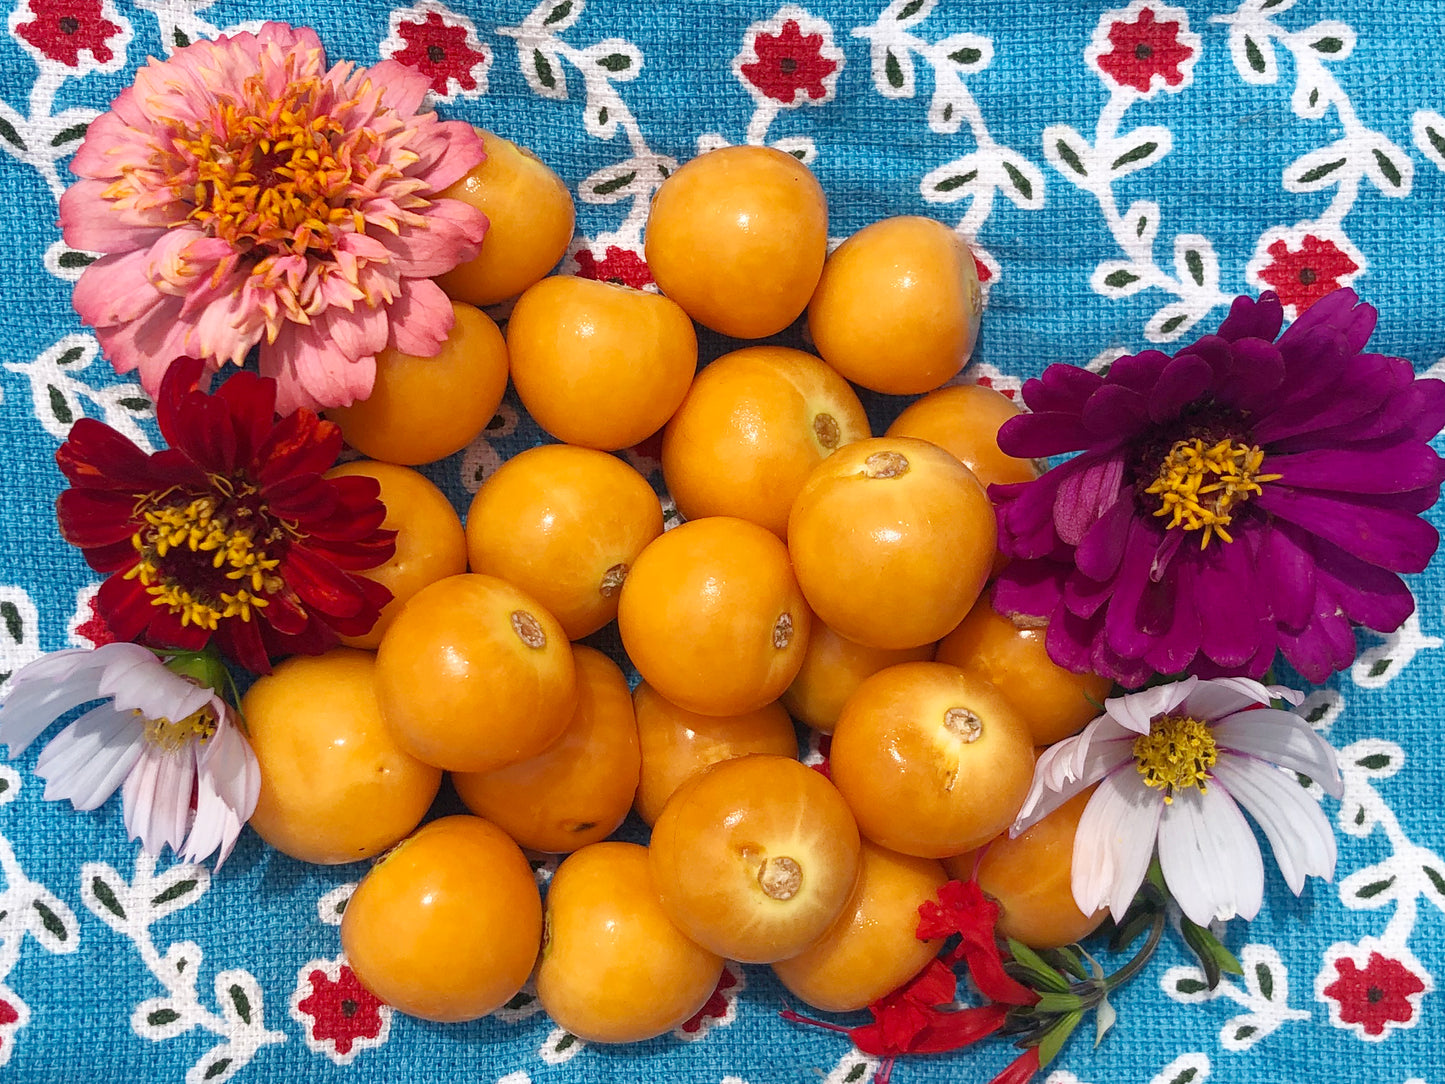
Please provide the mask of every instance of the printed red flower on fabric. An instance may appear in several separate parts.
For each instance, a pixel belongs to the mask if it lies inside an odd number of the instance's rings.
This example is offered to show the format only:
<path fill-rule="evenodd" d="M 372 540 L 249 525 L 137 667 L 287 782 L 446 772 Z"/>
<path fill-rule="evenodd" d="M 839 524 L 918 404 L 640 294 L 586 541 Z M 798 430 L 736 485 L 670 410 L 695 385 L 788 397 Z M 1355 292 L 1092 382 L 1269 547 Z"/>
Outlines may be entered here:
<path fill-rule="evenodd" d="M 29 12 L 33 18 L 16 26 L 14 33 L 50 60 L 78 70 L 85 65 L 80 53 L 87 52 L 96 67 L 109 64 L 117 57 L 111 44 L 117 37 L 129 41 L 128 27 L 107 17 L 101 0 L 28 0 L 20 12 Z"/>
<path fill-rule="evenodd" d="M 416 7 L 392 11 L 392 35 L 382 44 L 382 54 L 421 73 L 429 80 L 432 92 L 442 100 L 449 100 L 457 94 L 469 96 L 485 92 L 487 71 L 491 60 L 487 47 L 478 39 L 472 20 L 453 12 L 440 3 L 424 2 Z"/>
<path fill-rule="evenodd" d="M 574 256 L 578 266 L 577 277 L 615 283 L 641 289 L 653 284 L 654 279 L 642 255 L 635 251 L 614 245 L 607 245 L 602 259 L 598 259 L 594 252 L 586 248 L 580 249 Z"/>
<path fill-rule="evenodd" d="M 296 1014 L 303 1019 L 310 1041 L 331 1049 L 344 1058 L 363 1045 L 377 1045 L 375 1041 L 381 1039 L 386 1028 L 389 1009 L 377 998 L 363 987 L 349 966 L 341 964 L 335 980 L 320 968 L 312 969 L 307 977 L 311 991 L 310 995 L 295 1002 Z"/>
<path fill-rule="evenodd" d="M 1172 92 L 1184 88 L 1191 76 L 1191 70 L 1200 53 L 1200 38 L 1188 31 L 1188 15 L 1181 9 L 1145 0 L 1136 0 L 1127 9 L 1106 12 L 1100 22 L 1086 56 L 1108 81 L 1122 88 L 1130 88 L 1148 97 L 1162 88 Z"/>
<path fill-rule="evenodd" d="M 1367 1038 L 1379 1038 L 1394 1027 L 1412 1024 L 1418 1011 L 1420 996 L 1427 990 L 1425 981 L 1402 961 L 1371 951 L 1364 967 L 1360 968 L 1353 959 L 1342 957 L 1335 961 L 1336 980 L 1321 988 L 1321 994 L 1331 1002 L 1331 1015 L 1343 1024 L 1352 1025 Z"/>
<path fill-rule="evenodd" d="M 276 420 L 276 382 L 243 371 L 209 395 L 198 389 L 203 362 L 183 357 L 169 368 L 156 403 L 156 419 L 169 448 L 149 455 L 113 429 L 91 418 L 79 419 L 55 457 L 71 486 L 56 500 L 61 536 L 82 550 L 90 567 L 108 576 L 95 596 L 95 609 L 117 639 L 197 651 L 213 641 L 224 655 L 256 673 L 270 672 L 270 656 L 319 653 L 336 644 L 339 635 L 361 635 L 370 630 L 391 592 L 356 573 L 387 561 L 394 553 L 394 532 L 380 528 L 385 515 L 376 480 L 359 477 L 324 479 L 343 446 L 339 427 L 306 409 Z"/>
<path fill-rule="evenodd" d="M 1273 241 L 1266 250 L 1269 259 L 1253 276 L 1275 290 L 1283 304 L 1295 312 L 1303 311 L 1328 294 L 1348 282 L 1350 277 L 1361 269 L 1359 264 L 1332 239 L 1306 234 L 1301 241 L 1298 249 L 1292 249 L 1287 239 L 1282 237 Z"/>
<path fill-rule="evenodd" d="M 733 970 L 734 964 L 724 967 L 716 987 L 703 1007 L 679 1027 L 678 1031 L 689 1038 L 700 1037 L 715 1025 L 728 1023 L 735 1012 L 734 1007 L 740 988 L 740 976 Z"/>
<path fill-rule="evenodd" d="M 810 16 L 800 8 L 787 4 L 773 18 L 753 25 L 745 36 L 743 50 L 734 61 L 734 70 L 755 95 L 790 108 L 809 102 L 820 103 L 831 98 L 844 55 L 832 44 L 830 25 Z"/>

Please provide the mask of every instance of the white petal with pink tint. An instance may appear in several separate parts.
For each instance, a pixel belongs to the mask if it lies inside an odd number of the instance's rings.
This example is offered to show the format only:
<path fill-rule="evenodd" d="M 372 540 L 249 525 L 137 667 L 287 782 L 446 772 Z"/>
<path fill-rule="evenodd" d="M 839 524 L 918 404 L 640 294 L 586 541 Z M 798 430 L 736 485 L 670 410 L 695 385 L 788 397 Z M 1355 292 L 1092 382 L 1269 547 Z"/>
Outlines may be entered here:
<path fill-rule="evenodd" d="M 1107 699 L 1105 703 L 1106 713 L 1127 729 L 1141 735 L 1149 732 L 1151 721 L 1158 716 L 1174 710 L 1194 689 L 1198 682 L 1197 678 L 1191 677 L 1182 681 L 1158 686 L 1139 692 Z"/>
<path fill-rule="evenodd" d="M 1154 851 L 1154 841 L 1164 803 L 1160 792 L 1145 785 L 1137 771 L 1125 767 L 1104 779 L 1086 806 L 1075 835 L 1072 872 L 1072 890 L 1076 904 L 1087 915 L 1106 905 L 1116 921 L 1122 918 L 1144 878 Z"/>
<path fill-rule="evenodd" d="M 1222 786 L 1211 786 L 1205 791 L 1194 788 L 1176 790 L 1173 802 L 1165 807 L 1158 829 L 1158 852 L 1163 876 L 1172 896 L 1189 919 L 1202 926 L 1237 915 L 1250 920 L 1258 913 L 1263 897 L 1263 862 L 1254 834 L 1239 808 Z"/>
<path fill-rule="evenodd" d="M 1301 894 L 1307 876 L 1318 876 L 1328 880 L 1333 878 L 1337 857 L 1337 847 L 1332 827 L 1319 805 L 1300 784 L 1293 773 L 1258 760 L 1225 754 L 1214 767 L 1215 776 L 1264 831 L 1286 883 L 1295 895 Z"/>
<path fill-rule="evenodd" d="M 1320 783 L 1327 793 L 1339 799 L 1343 793 L 1343 782 L 1339 773 L 1333 748 L 1303 719 L 1292 712 L 1262 708 L 1229 716 L 1214 726 L 1213 733 L 1221 748 L 1250 756 L 1297 771 Z"/>
<path fill-rule="evenodd" d="M 144 728 L 133 711 L 118 710 L 113 704 L 104 704 L 82 715 L 53 738 L 41 753 L 36 765 L 36 775 L 46 781 L 45 800 L 68 800 L 76 810 L 90 810 L 98 807 L 115 792 L 132 769 L 144 746 Z"/>

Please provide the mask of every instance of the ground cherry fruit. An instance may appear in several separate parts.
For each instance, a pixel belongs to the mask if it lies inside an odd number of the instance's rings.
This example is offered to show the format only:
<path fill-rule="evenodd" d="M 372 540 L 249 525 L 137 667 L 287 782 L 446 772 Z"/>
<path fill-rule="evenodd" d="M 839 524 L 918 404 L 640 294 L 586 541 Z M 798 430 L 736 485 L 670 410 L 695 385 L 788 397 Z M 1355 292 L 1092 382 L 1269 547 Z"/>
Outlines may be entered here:
<path fill-rule="evenodd" d="M 723 958 L 688 939 L 669 919 L 654 888 L 647 848 L 626 842 L 603 842 L 584 847 L 564 860 L 551 879 L 546 898 L 544 945 L 536 973 L 537 999 L 554 1022 L 585 1041 L 599 1043 L 635 1042 L 658 1036 L 686 1022 L 708 1001 L 722 973 Z"/>
<path fill-rule="evenodd" d="M 694 775 L 671 796 L 654 826 L 650 846 L 651 871 L 665 910 L 686 935 L 719 955 L 746 963 L 768 963 L 798 954 L 827 931 L 847 903 L 857 876 L 860 841 L 855 821 L 841 795 L 823 775 L 791 758 L 755 754 L 719 762 Z"/>
<path fill-rule="evenodd" d="M 898 664 L 866 678 L 844 707 L 833 733 L 829 757 L 831 777 L 856 817 L 861 833 L 880 845 L 907 854 L 937 858 L 963 853 L 994 837 L 1011 823 L 1028 792 L 1035 764 L 1028 724 L 990 683 L 957 668 L 933 661 Z"/>
<path fill-rule="evenodd" d="M 498 824 L 523 846 L 541 852 L 566 853 L 606 838 L 623 822 L 634 800 L 640 769 L 637 729 L 627 680 L 616 663 L 595 649 L 573 644 L 578 692 L 577 706 L 565 732 L 538 755 L 485 773 L 455 773 L 452 778 L 460 797 L 471 811 Z"/>
<path fill-rule="evenodd" d="M 951 453 L 968 467 L 983 485 L 1026 482 L 1037 478 L 1039 471 L 1036 461 L 1005 455 L 997 445 L 997 431 L 1007 421 L 1020 413 L 1020 409 L 1006 396 L 992 388 L 977 384 L 958 384 L 933 391 L 905 408 L 888 428 L 886 435 L 912 437 L 929 441 Z"/>
<path fill-rule="evenodd" d="M 431 822 L 385 855 L 362 881 L 345 908 L 340 934 L 347 960 L 362 985 L 385 1002 L 412 1016 L 443 1022 L 471 1020 L 493 1012 L 515 996 L 531 973 L 541 943 L 542 911 L 540 896 L 529 862 L 519 847 L 500 828 L 474 816 L 452 816 Z"/>
<path fill-rule="evenodd" d="M 898 650 L 868 647 L 846 639 L 815 618 L 812 623 L 803 665 L 794 681 L 782 695 L 781 703 L 795 719 L 823 733 L 831 733 L 846 701 L 865 678 L 889 666 L 908 661 L 927 661 L 933 659 L 935 646 L 931 643 L 917 647 Z"/>

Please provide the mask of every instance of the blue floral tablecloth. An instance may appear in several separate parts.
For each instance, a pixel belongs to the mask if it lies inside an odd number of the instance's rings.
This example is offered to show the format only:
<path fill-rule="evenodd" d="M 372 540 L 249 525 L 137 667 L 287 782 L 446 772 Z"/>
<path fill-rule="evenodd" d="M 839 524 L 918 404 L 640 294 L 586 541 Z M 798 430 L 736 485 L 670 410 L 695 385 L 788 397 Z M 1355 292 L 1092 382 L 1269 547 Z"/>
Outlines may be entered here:
<path fill-rule="evenodd" d="M 70 307 L 70 287 L 93 256 L 65 247 L 55 220 L 79 138 L 146 57 L 268 17 L 316 27 L 333 60 L 396 58 L 428 75 L 437 109 L 530 145 L 564 177 L 578 199 L 578 235 L 564 270 L 642 283 L 641 236 L 649 199 L 667 170 L 712 145 L 762 142 L 800 156 L 824 183 L 836 238 L 890 213 L 923 213 L 954 225 L 972 242 L 989 301 L 971 378 L 1010 393 L 1052 361 L 1092 364 L 1213 329 L 1234 294 L 1277 290 L 1291 316 L 1336 285 L 1351 284 L 1381 312 L 1374 348 L 1445 373 L 1445 3 L 1440 0 L 1223 0 L 1201 3 L 986 0 L 809 0 L 808 7 L 754 0 L 508 0 L 495 4 L 196 0 L 18 0 L 0 46 L 0 161 L 8 214 L 0 255 L 6 321 L 0 358 L 0 680 L 45 651 L 95 642 L 94 575 L 54 531 L 55 451 L 78 417 L 98 417 L 152 448 L 158 440 L 148 399 L 133 380 L 117 378 Z M 465 1026 L 428 1025 L 393 1014 L 359 988 L 339 952 L 339 908 L 365 867 L 311 868 L 274 853 L 248 832 L 220 875 L 147 856 L 126 841 L 117 800 L 93 816 L 42 802 L 31 754 L 0 771 L 0 1081 L 227 1081 L 654 1081 L 863 1084 L 880 1068 L 837 1035 L 779 1022 L 779 989 L 767 969 L 731 965 L 705 1011 L 674 1035 L 629 1048 L 592 1048 L 553 1028 L 526 991 L 496 1017 Z M 1337 876 L 1293 899 L 1272 869 L 1263 915 L 1223 931 L 1244 970 L 1210 992 L 1176 936 L 1116 1000 L 1120 1022 L 1097 1049 L 1082 1028 L 1043 1075 L 1050 1084 L 1173 1084 L 1294 1080 L 1445 1083 L 1445 1032 L 1434 984 L 1445 972 L 1445 827 L 1440 692 L 1445 685 L 1445 564 L 1413 580 L 1418 613 L 1389 637 L 1362 634 L 1357 664 L 1311 694 L 1300 709 L 1340 752 L 1345 799 L 1323 799 L 1341 837 Z M 472 447 L 427 470 L 462 506 L 491 468 L 538 437 L 511 397 Z M 893 1069 L 896 1082 L 988 1080 L 1014 1053 L 999 1042 L 943 1058 L 908 1059 Z M 642 444 L 626 457 L 658 480 L 657 447 Z M 901 405 L 874 399 L 875 422 Z"/>

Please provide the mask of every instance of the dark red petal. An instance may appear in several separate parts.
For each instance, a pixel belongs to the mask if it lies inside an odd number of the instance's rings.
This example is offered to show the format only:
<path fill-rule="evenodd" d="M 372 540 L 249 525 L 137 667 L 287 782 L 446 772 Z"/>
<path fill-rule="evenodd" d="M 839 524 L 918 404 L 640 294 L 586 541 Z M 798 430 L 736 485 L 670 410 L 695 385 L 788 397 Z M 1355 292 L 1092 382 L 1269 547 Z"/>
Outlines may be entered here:
<path fill-rule="evenodd" d="M 941 1053 L 957 1050 L 976 1042 L 996 1032 L 1003 1026 L 1010 1006 L 1003 1004 L 990 1004 L 940 1014 L 914 1040 L 906 1053 Z"/>
<path fill-rule="evenodd" d="M 92 418 L 80 418 L 74 424 L 67 439 L 56 452 L 56 463 L 72 486 L 117 490 L 132 493 L 141 493 L 151 488 L 152 476 L 148 455 L 127 438 L 112 428 Z"/>
<path fill-rule="evenodd" d="M 130 493 L 98 488 L 71 488 L 60 493 L 56 501 L 56 513 L 61 536 L 71 545 L 84 549 L 106 546 L 120 542 L 128 542 L 137 528 L 133 519 L 136 498 Z"/>
<path fill-rule="evenodd" d="M 291 474 L 321 474 L 334 464 L 343 444 L 340 428 L 331 422 L 320 419 L 313 411 L 302 409 L 278 421 L 256 454 L 261 466 L 258 480 L 263 489 L 269 489 Z"/>
<path fill-rule="evenodd" d="M 93 601 L 95 609 L 118 641 L 137 641 L 149 624 L 152 616 L 151 597 L 137 578 L 126 580 L 120 573 L 109 576 L 101 585 Z"/>
<path fill-rule="evenodd" d="M 373 628 L 381 610 L 393 597 L 389 589 L 382 585 L 364 577 L 354 577 L 354 581 L 361 588 L 366 600 L 365 604 L 354 617 L 344 618 L 328 618 L 327 623 L 339 634 L 351 637 L 366 636 Z"/>
<path fill-rule="evenodd" d="M 306 547 L 317 555 L 330 561 L 339 568 L 353 572 L 362 572 L 376 567 L 391 559 L 396 549 L 396 531 L 376 531 L 371 538 L 356 542 L 342 542 L 334 543 L 312 536 L 306 540 Z"/>
<path fill-rule="evenodd" d="M 146 630 L 145 639 L 151 646 L 176 648 L 189 651 L 198 651 L 205 647 L 212 635 L 210 630 L 195 624 L 182 624 L 179 615 L 171 613 L 167 607 L 151 606 L 151 618 Z"/>
<path fill-rule="evenodd" d="M 106 574 L 126 571 L 138 562 L 139 556 L 129 538 L 109 545 L 84 549 L 82 555 L 88 566 L 95 571 Z"/>
<path fill-rule="evenodd" d="M 230 414 L 232 431 L 234 435 L 236 461 L 241 464 L 253 462 L 275 423 L 275 381 L 247 371 L 234 374 L 221 385 L 215 395 L 225 402 Z"/>
<path fill-rule="evenodd" d="M 304 546 L 293 545 L 288 550 L 279 570 L 283 579 L 304 605 L 331 618 L 355 617 L 365 607 L 365 595 L 356 578 L 348 575 L 330 563 L 309 552 Z"/>
<path fill-rule="evenodd" d="M 270 514 L 304 523 L 307 531 L 313 530 L 313 522 L 324 522 L 336 512 L 338 497 L 336 490 L 318 473 L 306 473 L 287 476 L 262 490 L 262 499 Z"/>
<path fill-rule="evenodd" d="M 1037 1047 L 1030 1047 L 992 1080 L 989 1084 L 1028 1084 L 1041 1068 L 1039 1051 Z"/>
<path fill-rule="evenodd" d="M 271 670 L 269 659 L 258 624 L 255 620 L 249 621 L 230 619 L 222 623 L 216 634 L 216 645 L 222 655 L 249 671 L 258 674 L 268 674 Z"/>
<path fill-rule="evenodd" d="M 187 448 L 186 433 L 182 427 L 185 422 L 186 401 L 192 393 L 197 391 L 204 371 L 204 362 L 199 358 L 183 357 L 174 360 L 167 369 L 155 401 L 157 422 L 164 440 L 173 448 Z"/>
<path fill-rule="evenodd" d="M 313 619 L 294 597 L 289 594 L 281 594 L 268 597 L 268 604 L 263 611 L 265 622 L 282 635 L 298 635 L 304 631 Z"/>

